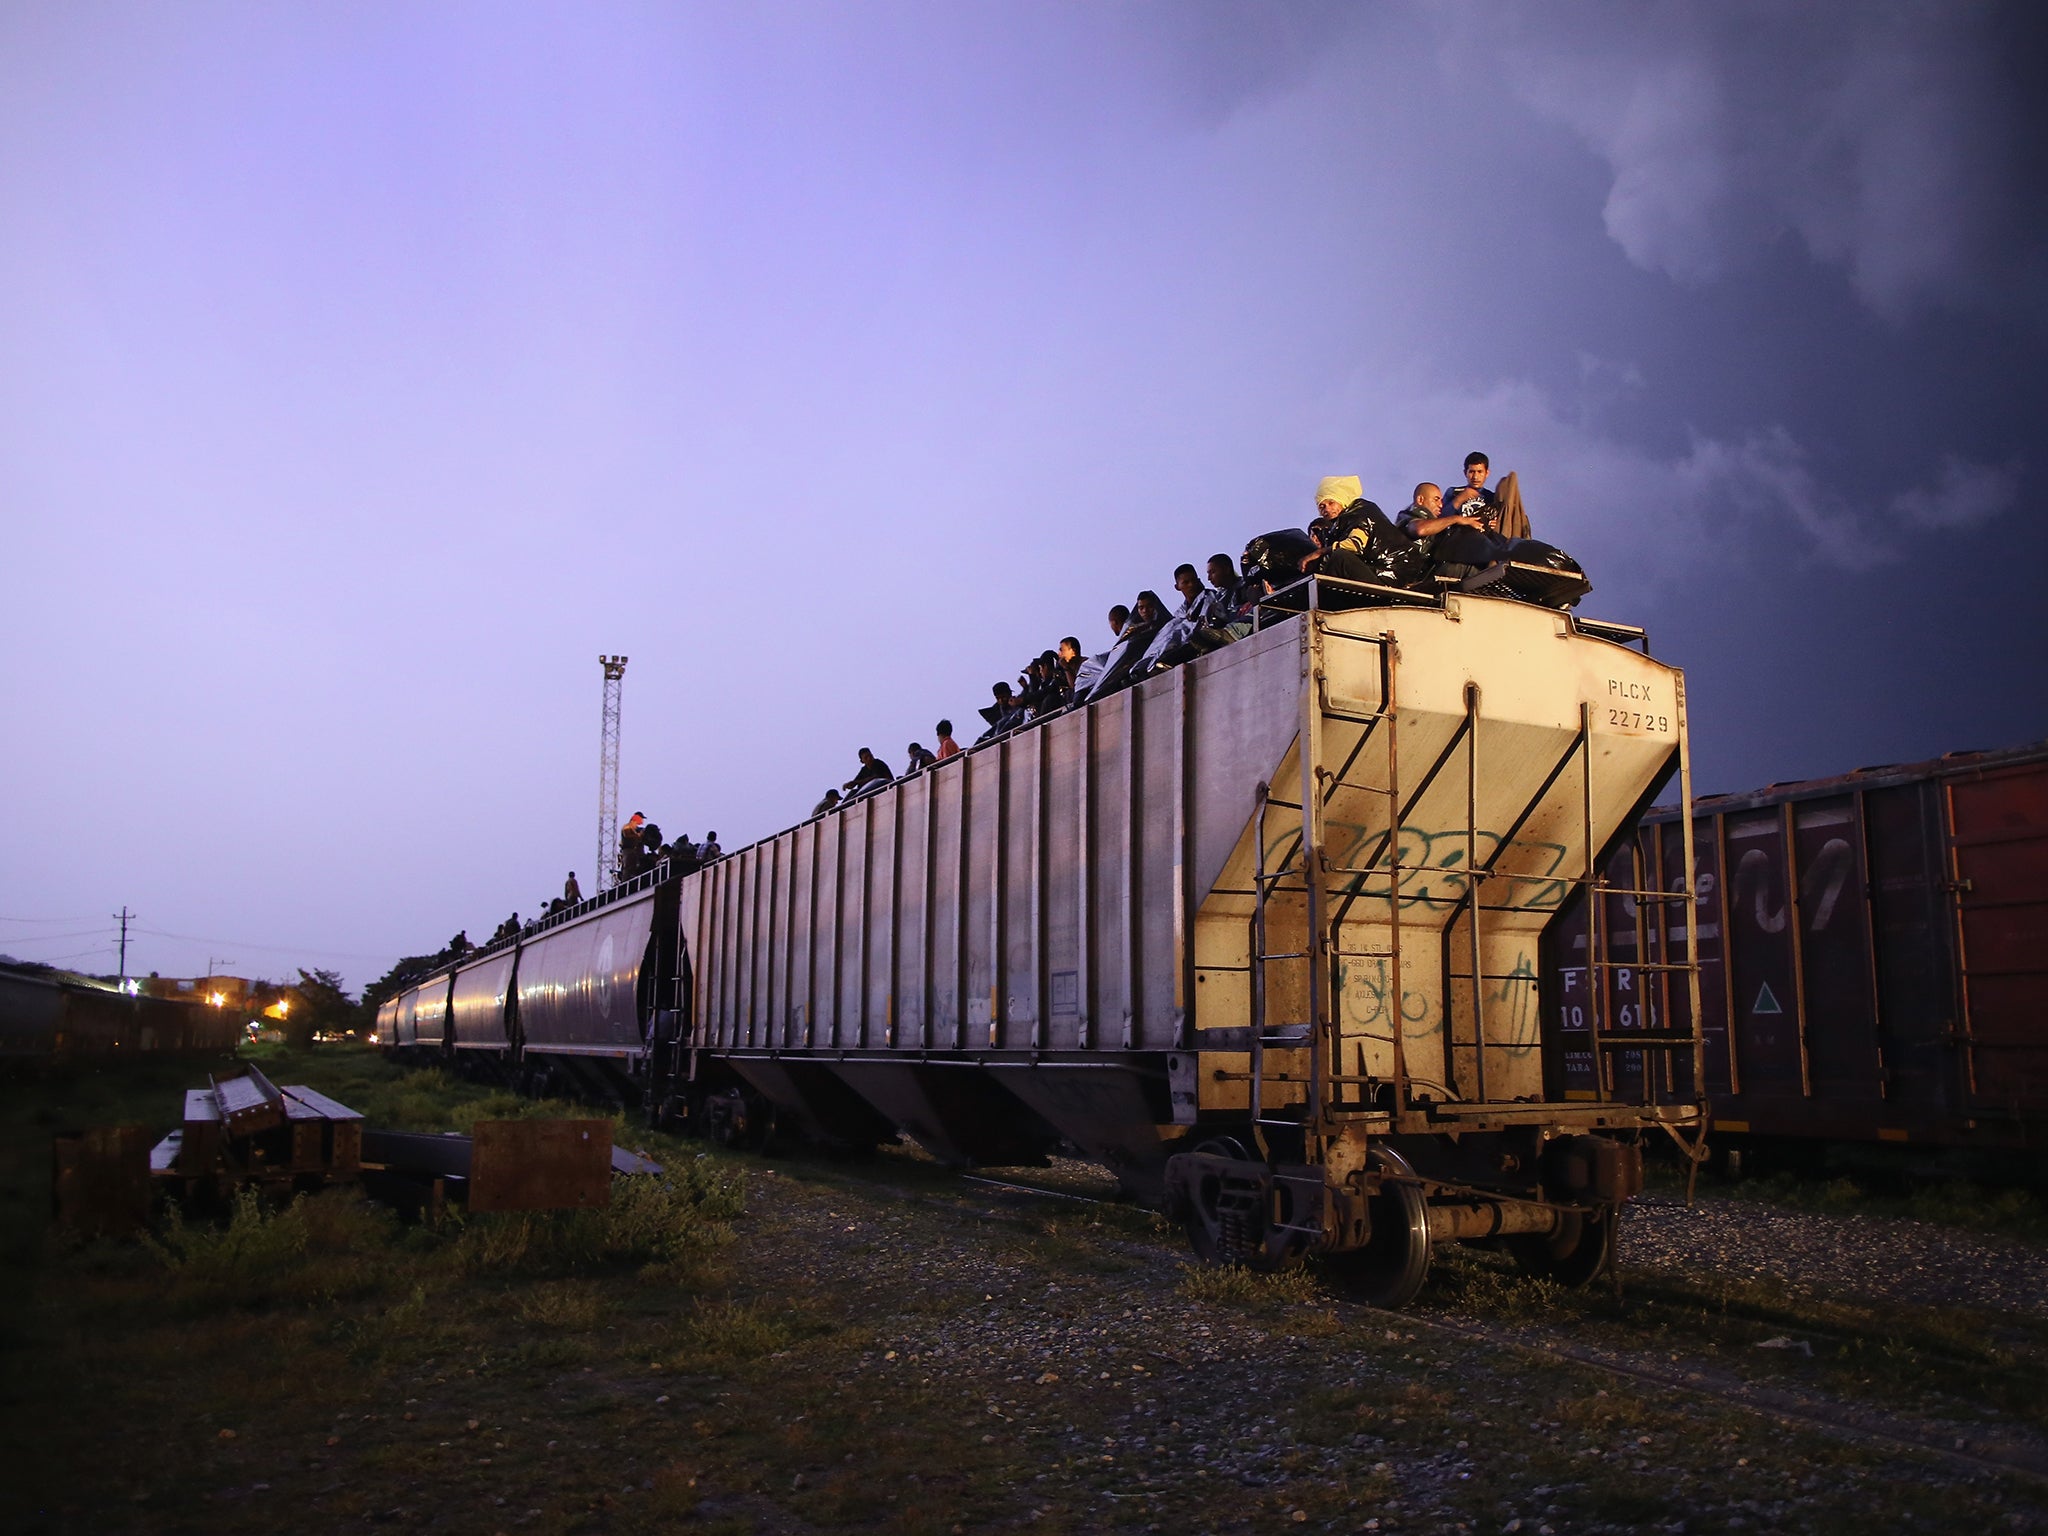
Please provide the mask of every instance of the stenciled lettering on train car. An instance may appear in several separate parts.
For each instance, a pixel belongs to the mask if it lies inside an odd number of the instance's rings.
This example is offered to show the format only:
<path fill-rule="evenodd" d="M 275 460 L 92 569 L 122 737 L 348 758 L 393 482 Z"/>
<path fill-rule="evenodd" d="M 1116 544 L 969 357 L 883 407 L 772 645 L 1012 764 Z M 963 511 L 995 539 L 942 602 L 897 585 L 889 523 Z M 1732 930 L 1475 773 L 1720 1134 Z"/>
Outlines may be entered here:
<path fill-rule="evenodd" d="M 1655 688 L 1650 684 L 1641 681 L 1609 678 L 1607 700 L 1603 706 L 1606 725 L 1617 729 L 1669 733 L 1672 728 L 1672 718 L 1667 708 L 1659 709 Z"/>

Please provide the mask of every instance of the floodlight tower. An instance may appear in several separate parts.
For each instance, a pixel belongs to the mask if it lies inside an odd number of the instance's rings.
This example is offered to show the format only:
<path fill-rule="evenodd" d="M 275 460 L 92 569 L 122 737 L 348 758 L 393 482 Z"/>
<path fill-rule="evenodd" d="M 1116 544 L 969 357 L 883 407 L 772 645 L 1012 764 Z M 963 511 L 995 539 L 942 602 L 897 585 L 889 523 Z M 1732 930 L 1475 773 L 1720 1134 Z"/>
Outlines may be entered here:
<path fill-rule="evenodd" d="M 601 655 L 599 659 L 603 670 L 599 804 L 599 847 L 596 865 L 598 890 L 608 889 L 616 882 L 618 867 L 618 786 L 622 681 L 628 658 L 624 655 Z"/>

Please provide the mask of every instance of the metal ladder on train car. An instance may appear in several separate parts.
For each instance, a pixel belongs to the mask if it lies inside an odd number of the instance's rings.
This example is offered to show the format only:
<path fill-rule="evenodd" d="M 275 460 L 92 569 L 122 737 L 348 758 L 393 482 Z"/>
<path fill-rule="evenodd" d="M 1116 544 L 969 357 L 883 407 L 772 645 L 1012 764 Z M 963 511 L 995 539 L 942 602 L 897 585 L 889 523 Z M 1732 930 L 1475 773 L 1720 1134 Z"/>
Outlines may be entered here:
<path fill-rule="evenodd" d="M 1479 690 L 1468 684 L 1464 718 L 1419 782 L 1403 795 L 1399 771 L 1396 657 L 1390 634 L 1363 636 L 1323 630 L 1310 606 L 1310 662 L 1300 741 L 1304 783 L 1322 787 L 1297 803 L 1258 788 L 1251 950 L 1248 1112 L 1259 1150 L 1270 1157 L 1266 1128 L 1311 1133 L 1372 1108 L 1366 1093 L 1391 1093 L 1392 1108 L 1413 1108 L 1413 1083 L 1401 1021 L 1402 923 L 1400 832 L 1409 814 L 1465 747 L 1467 804 L 1465 892 L 1455 897 L 1417 896 L 1413 899 L 1455 905 L 1445 942 L 1462 912 L 1469 940 L 1469 970 L 1460 978 L 1471 985 L 1472 1039 L 1462 1042 L 1451 1018 L 1444 1031 L 1444 1084 L 1455 1085 L 1455 1053 L 1467 1043 L 1473 1051 L 1473 1084 L 1482 1102 L 1486 1094 L 1485 985 L 1506 979 L 1483 972 L 1482 912 L 1518 909 L 1489 906 L 1482 897 L 1493 868 L 1574 758 L 1583 775 L 1585 870 L 1579 881 L 1588 902 L 1588 961 L 1596 1012 L 1594 1030 L 1597 1097 L 1611 1103 L 1617 1094 L 1612 1055 L 1634 1049 L 1666 1052 L 1660 1084 L 1643 1065 L 1643 1101 L 1677 1092 L 1670 1058 L 1682 1049 L 1692 1052 L 1694 1090 L 1703 1080 L 1703 1038 L 1698 995 L 1696 915 L 1691 903 L 1692 838 L 1689 750 L 1681 728 L 1685 891 L 1650 889 L 1636 848 L 1636 875 L 1628 887 L 1611 886 L 1595 866 L 1590 711 L 1584 704 L 1575 740 L 1483 861 L 1478 855 Z M 1683 1031 L 1607 1030 L 1603 974 L 1630 967 L 1605 960 L 1599 935 L 1607 896 L 1635 897 L 1639 938 L 1635 970 L 1663 977 L 1666 1021 L 1670 1020 L 1669 980 L 1687 977 L 1690 1027 Z M 1349 959 L 1385 962 L 1392 1073 L 1387 1079 L 1345 1072 L 1337 1054 L 1336 1006 L 1342 964 Z M 1340 789 L 1386 797 L 1387 826 L 1365 858 L 1352 867 L 1330 867 L 1323 857 L 1322 811 Z M 1330 696 L 1321 651 L 1325 639 L 1378 646 L 1382 674 L 1378 709 L 1350 708 Z M 1302 1121 L 1267 1113 L 1265 1083 L 1298 1080 L 1268 1071 L 1267 1049 L 1310 1049 L 1309 1100 Z M 1267 968 L 1271 963 L 1309 961 L 1308 1018 L 1276 1024 L 1267 1017 Z M 1273 896 L 1296 881 L 1306 905 L 1306 951 L 1270 951 L 1265 908 Z M 1686 957 L 1645 963 L 1644 913 L 1670 902 L 1686 903 Z M 1360 898 L 1386 902 L 1387 948 L 1345 950 L 1340 941 L 1345 921 Z M 1294 810 L 1302 817 L 1296 846 L 1273 871 L 1267 868 L 1266 814 L 1271 806 Z M 1334 773 L 1323 766 L 1321 721 L 1326 719 L 1358 725 L 1361 734 Z M 1386 747 L 1385 788 L 1351 781 L 1347 776 L 1376 735 Z M 1658 953 L 1669 955 L 1669 923 L 1660 920 Z M 1333 912 L 1331 879 L 1346 883 Z"/>
<path fill-rule="evenodd" d="M 1299 802 L 1276 797 L 1265 783 L 1257 791 L 1253 913 L 1251 918 L 1249 1115 L 1259 1150 L 1271 1159 L 1267 1128 L 1312 1135 L 1338 1120 L 1370 1108 L 1363 1097 L 1370 1078 L 1343 1072 L 1336 1041 L 1338 974 L 1344 960 L 1384 960 L 1392 994 L 1395 1092 L 1406 1099 L 1406 1067 L 1398 1017 L 1401 944 L 1399 834 L 1401 816 L 1394 650 L 1389 634 L 1365 636 L 1323 630 L 1313 606 L 1307 618 L 1310 655 L 1300 740 L 1303 784 L 1317 787 Z M 1386 797 L 1390 826 L 1362 867 L 1333 867 L 1324 858 L 1322 812 L 1341 788 Z M 1370 878 L 1385 878 L 1389 893 L 1389 941 L 1386 949 L 1346 950 L 1338 942 L 1343 916 L 1329 918 L 1332 876 L 1351 879 L 1345 911 Z M 1326 638 L 1376 647 L 1381 670 L 1380 704 L 1376 709 L 1349 707 L 1331 696 L 1321 650 Z M 1308 1099 L 1302 1121 L 1266 1113 L 1265 1083 L 1300 1080 L 1268 1073 L 1266 1050 L 1305 1048 L 1309 1051 Z M 1308 963 L 1308 1018 L 1275 1025 L 1267 1016 L 1267 968 L 1276 961 Z M 1268 950 L 1267 907 L 1274 895 L 1297 879 L 1305 902 L 1305 951 Z M 1274 871 L 1267 868 L 1267 814 L 1271 806 L 1296 811 L 1301 819 L 1295 848 Z M 1328 718 L 1359 726 L 1360 736 L 1334 773 L 1322 763 L 1322 722 Z M 1386 788 L 1357 783 L 1346 777 L 1376 735 L 1386 747 Z"/>
<path fill-rule="evenodd" d="M 1631 875 L 1626 885 L 1612 885 L 1598 863 L 1591 841 L 1592 814 L 1590 705 L 1581 705 L 1581 729 L 1576 744 L 1582 754 L 1584 834 L 1588 848 L 1580 883 L 1586 903 L 1586 971 L 1593 1015 L 1590 1027 L 1595 1100 L 1613 1103 L 1617 1090 L 1617 1057 L 1639 1052 L 1643 1098 L 1654 1102 L 1658 1088 L 1675 1097 L 1677 1089 L 1674 1059 L 1681 1050 L 1691 1055 L 1691 1085 L 1695 1096 L 1704 1092 L 1704 1038 L 1698 977 L 1696 874 L 1689 748 L 1682 681 L 1676 709 L 1680 727 L 1682 889 L 1668 890 L 1661 837 L 1653 860 L 1646 860 L 1639 832 L 1630 842 Z M 1609 978 L 1625 971 L 1658 981 L 1664 1028 L 1609 1028 Z M 1636 902 L 1633 961 L 1608 960 L 1605 934 L 1608 898 L 1619 896 Z M 1688 1029 L 1672 1029 L 1671 981 L 1678 976 L 1686 980 Z M 1665 907 L 1680 904 L 1685 920 L 1684 958 L 1670 960 L 1671 926 Z M 1672 1134 L 1696 1166 L 1700 1151 Z M 1650 913 L 1657 913 L 1653 945 Z M 1662 1072 L 1653 1075 L 1652 1052 Z"/>

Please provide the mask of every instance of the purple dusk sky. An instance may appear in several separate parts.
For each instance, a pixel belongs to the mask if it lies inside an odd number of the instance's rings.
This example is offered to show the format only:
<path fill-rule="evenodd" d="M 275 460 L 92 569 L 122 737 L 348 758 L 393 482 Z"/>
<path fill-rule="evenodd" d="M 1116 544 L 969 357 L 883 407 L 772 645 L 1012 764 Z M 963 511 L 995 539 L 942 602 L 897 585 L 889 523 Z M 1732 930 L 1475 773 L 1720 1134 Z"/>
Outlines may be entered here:
<path fill-rule="evenodd" d="M 1693 679 L 1700 788 L 1729 789 L 2043 735 L 2044 517 L 2033 500 L 2046 410 L 2041 11 L 2020 5 L 1520 4 L 131 5 L 20 2 L 0 10 L 0 707 L 0 953 L 110 970 L 112 911 L 141 913 L 130 969 L 279 975 L 321 964 L 360 984 L 465 926 L 476 938 L 593 870 L 600 651 L 626 652 L 622 807 L 731 848 L 800 819 L 866 743 L 890 763 L 1065 633 L 1100 649 L 1107 606 L 1266 529 L 1305 522 L 1318 475 L 1355 472 L 1390 513 L 1477 446 L 1521 476 L 1537 532 L 1580 557 L 1596 583 L 1584 612 L 1642 623 Z"/>

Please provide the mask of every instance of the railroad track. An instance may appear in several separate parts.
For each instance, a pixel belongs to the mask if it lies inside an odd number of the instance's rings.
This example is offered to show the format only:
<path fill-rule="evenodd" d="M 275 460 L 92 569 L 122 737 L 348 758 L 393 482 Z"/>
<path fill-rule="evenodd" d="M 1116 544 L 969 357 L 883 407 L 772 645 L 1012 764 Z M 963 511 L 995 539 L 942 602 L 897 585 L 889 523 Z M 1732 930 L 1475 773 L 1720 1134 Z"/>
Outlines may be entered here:
<path fill-rule="evenodd" d="M 1840 1439 L 1922 1455 L 1953 1468 L 1978 1474 L 2016 1476 L 2048 1486 L 2048 1440 L 2019 1428 L 1986 1431 L 1980 1426 L 1960 1437 L 1954 1425 L 1820 1394 L 1748 1382 L 1696 1362 L 1675 1364 L 1650 1359 L 1641 1352 L 1567 1342 L 1555 1335 L 1532 1337 L 1542 1324 L 1503 1325 L 1450 1319 L 1412 1311 L 1386 1314 L 1338 1293 L 1332 1304 L 1354 1317 L 1398 1317 L 1402 1327 L 1587 1370 L 1637 1388 L 1651 1388 L 1707 1402 L 1793 1428 L 1815 1430 Z M 960 1173 L 952 1180 L 964 1190 L 991 1190 L 1014 1204 L 1036 1200 L 1133 1209 L 1125 1203 L 1017 1181 Z M 1152 1243 L 1104 1236 L 1102 1245 L 1160 1274 L 1188 1262 Z M 854 1179 L 894 1198 L 957 1213 L 962 1206 L 939 1190 L 914 1190 L 846 1170 Z M 1624 1281 L 1655 1289 L 1656 1279 L 1624 1272 Z M 986 1208 L 973 1213 L 980 1219 L 1003 1219 L 1006 1213 Z M 1840 1330 L 1809 1330 L 1840 1337 Z"/>

